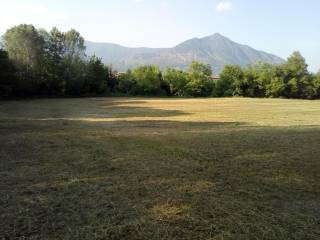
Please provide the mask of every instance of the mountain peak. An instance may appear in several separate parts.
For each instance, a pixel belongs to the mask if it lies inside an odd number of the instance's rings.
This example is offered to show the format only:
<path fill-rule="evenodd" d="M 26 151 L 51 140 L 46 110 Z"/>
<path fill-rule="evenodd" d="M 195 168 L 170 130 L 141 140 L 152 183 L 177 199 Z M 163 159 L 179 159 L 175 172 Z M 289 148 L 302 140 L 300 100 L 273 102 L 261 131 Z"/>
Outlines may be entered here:
<path fill-rule="evenodd" d="M 219 33 L 215 33 L 211 35 L 203 38 L 201 39 L 219 40 L 226 40 L 230 41 L 230 39 Z"/>
<path fill-rule="evenodd" d="M 224 38 L 226 37 L 221 34 L 217 32 L 217 33 L 212 34 L 211 37 L 220 37 Z"/>
<path fill-rule="evenodd" d="M 242 66 L 242 67 L 260 61 L 271 62 L 269 63 L 279 64 L 284 62 L 284 60 L 274 55 L 259 51 L 247 46 L 239 44 L 226 37 L 219 33 L 216 33 L 207 37 L 190 39 L 172 48 L 159 49 L 147 48 L 128 48 L 120 46 L 115 46 L 111 44 L 96 44 L 91 42 L 87 42 L 87 54 L 90 55 L 94 54 L 101 58 L 105 64 L 110 64 L 117 70 L 122 71 L 139 66 L 139 65 L 152 64 L 160 66 L 162 68 L 169 67 L 173 67 L 182 69 L 186 69 L 192 61 L 197 60 L 205 63 L 210 64 L 215 74 L 219 73 L 226 64 L 236 64 Z"/>

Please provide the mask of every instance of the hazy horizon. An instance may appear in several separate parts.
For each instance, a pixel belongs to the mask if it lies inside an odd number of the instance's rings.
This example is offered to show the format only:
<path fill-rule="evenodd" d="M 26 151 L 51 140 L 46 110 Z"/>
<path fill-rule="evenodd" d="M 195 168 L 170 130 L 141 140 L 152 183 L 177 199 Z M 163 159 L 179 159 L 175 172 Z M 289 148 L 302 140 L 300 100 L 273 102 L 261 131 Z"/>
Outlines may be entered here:
<path fill-rule="evenodd" d="M 87 41 L 113 43 L 129 47 L 140 47 L 163 48 L 172 47 L 186 40 L 193 38 L 199 38 L 218 33 L 238 43 L 250 46 L 256 49 L 276 55 L 285 59 L 294 51 L 300 51 L 309 65 L 309 69 L 314 72 L 320 70 L 320 34 L 317 30 L 320 25 L 320 19 L 317 11 L 320 7 L 320 2 L 314 0 L 304 1 L 261 1 L 258 5 L 255 1 L 233 0 L 228 1 L 210 0 L 197 1 L 167 0 L 152 1 L 148 0 L 136 0 L 102 1 L 96 0 L 79 2 L 74 0 L 68 1 L 61 1 L 20 0 L 4 1 L 0 0 L 3 11 L 0 17 L 1 24 L 0 29 L 1 36 L 8 28 L 22 23 L 31 24 L 38 28 L 44 28 L 48 30 L 55 26 L 64 31 L 74 28 L 80 32 Z"/>

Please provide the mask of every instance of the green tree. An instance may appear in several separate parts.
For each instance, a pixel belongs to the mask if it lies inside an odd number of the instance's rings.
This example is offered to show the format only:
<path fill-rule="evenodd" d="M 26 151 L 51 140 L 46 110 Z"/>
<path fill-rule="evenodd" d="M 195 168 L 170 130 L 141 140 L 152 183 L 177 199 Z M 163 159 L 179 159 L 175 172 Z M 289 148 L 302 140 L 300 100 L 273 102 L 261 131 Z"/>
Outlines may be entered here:
<path fill-rule="evenodd" d="M 66 48 L 64 41 L 65 37 L 65 34 L 58 29 L 54 27 L 50 32 L 48 42 L 47 40 L 48 48 L 48 70 L 50 73 L 50 77 L 49 75 L 50 81 L 50 87 L 54 93 L 60 95 L 65 94 L 66 90 L 66 82 L 64 78 L 64 73 L 66 66 L 64 59 Z"/>
<path fill-rule="evenodd" d="M 136 92 L 137 94 L 148 95 L 156 95 L 163 94 L 163 92 L 161 88 L 162 84 L 162 74 L 159 68 L 155 66 L 140 66 L 132 71 L 132 76 L 135 80 L 136 84 Z"/>
<path fill-rule="evenodd" d="M 223 70 L 220 74 L 220 78 L 216 83 L 216 85 L 214 91 L 214 95 L 222 97 L 231 96 L 235 96 L 235 95 L 239 96 L 243 95 L 244 87 L 243 74 L 244 76 L 242 69 L 237 65 L 225 65 L 224 69 Z"/>
<path fill-rule="evenodd" d="M 313 87 L 312 79 L 308 71 L 308 66 L 305 61 L 305 60 L 299 52 L 294 52 L 288 59 L 286 63 L 283 68 L 285 88 L 283 95 L 290 98 L 313 98 L 314 94 L 312 89 Z"/>
<path fill-rule="evenodd" d="M 133 95 L 134 94 L 136 93 L 136 88 L 137 84 L 136 81 L 133 76 L 131 70 L 129 70 L 124 74 L 118 74 L 117 77 L 117 84 L 116 91 L 120 93 Z"/>
<path fill-rule="evenodd" d="M 301 78 L 308 74 L 308 66 L 305 61 L 305 59 L 300 53 L 300 52 L 295 51 L 287 60 L 287 65 L 286 63 L 285 73 L 286 73 L 288 78 Z"/>
<path fill-rule="evenodd" d="M 273 78 L 270 84 L 268 84 L 266 94 L 266 96 L 271 97 L 279 97 L 283 96 L 283 93 L 285 89 L 285 84 L 283 78 L 277 76 Z"/>
<path fill-rule="evenodd" d="M 262 62 L 258 62 L 254 64 L 249 66 L 244 69 L 244 82 L 246 83 L 246 87 L 247 87 L 244 94 L 245 96 L 254 97 L 266 97 L 267 95 L 267 87 L 275 76 L 276 70 L 276 66 L 270 63 Z"/>
<path fill-rule="evenodd" d="M 213 75 L 211 67 L 209 64 L 205 64 L 197 61 L 193 61 L 189 67 L 188 72 L 190 74 L 198 76 L 196 77 L 201 77 L 206 78 L 211 77 Z"/>
<path fill-rule="evenodd" d="M 169 85 L 170 93 L 171 95 L 178 96 L 185 96 L 187 95 L 186 90 L 186 86 L 188 82 L 188 76 L 186 72 L 179 70 L 178 70 L 171 68 L 167 68 L 164 74 L 164 81 Z"/>
<path fill-rule="evenodd" d="M 66 93 L 69 95 L 79 95 L 81 94 L 85 79 L 85 50 L 86 48 L 84 44 L 84 39 L 77 30 L 72 29 L 64 34 L 64 38 L 63 47 L 64 48 L 63 55 L 64 74 L 62 76 L 65 81 L 66 89 Z"/>
<path fill-rule="evenodd" d="M 43 86 L 46 95 L 61 95 L 65 94 L 65 81 L 63 76 L 65 69 L 64 61 L 63 60 L 65 47 L 64 46 L 64 33 L 60 32 L 55 26 L 50 32 L 40 29 L 39 33 L 43 38 L 45 42 L 45 50 L 43 63 L 45 67 L 45 80 Z"/>
<path fill-rule="evenodd" d="M 189 68 L 187 72 L 188 74 L 188 82 L 186 85 L 185 90 L 188 95 L 191 96 L 199 97 L 204 96 L 209 96 L 211 93 L 214 85 L 211 76 L 212 78 L 212 71 L 210 65 L 205 64 L 195 61 L 193 61 Z"/>
<path fill-rule="evenodd" d="M 105 67 L 100 58 L 95 57 L 97 56 L 92 56 L 87 63 L 86 76 L 83 89 L 83 93 L 88 94 L 99 94 L 104 93 L 108 90 L 107 79 L 108 75 L 108 71 L 109 71 L 107 67 Z"/>
<path fill-rule="evenodd" d="M 285 92 L 287 87 L 286 85 L 284 69 L 285 68 L 285 64 L 281 65 L 279 65 L 275 67 L 274 74 L 271 79 L 271 80 L 266 86 L 266 96 L 274 98 L 283 97 L 285 96 Z"/>
<path fill-rule="evenodd" d="M 23 24 L 23 25 L 16 26 L 7 30 L 3 37 L 5 50 L 8 52 L 9 59 L 13 62 L 17 70 L 17 75 L 19 82 L 17 88 L 20 90 L 21 94 L 39 94 L 39 91 L 45 79 L 43 77 L 44 70 L 45 42 L 43 38 L 35 28 L 31 25 L 27 25 Z"/>
<path fill-rule="evenodd" d="M 313 99 L 317 98 L 318 94 L 318 85 L 313 75 L 309 73 L 303 77 L 300 81 L 300 86 L 302 86 L 302 90 L 300 91 L 301 93 L 299 97 L 305 99 Z"/>

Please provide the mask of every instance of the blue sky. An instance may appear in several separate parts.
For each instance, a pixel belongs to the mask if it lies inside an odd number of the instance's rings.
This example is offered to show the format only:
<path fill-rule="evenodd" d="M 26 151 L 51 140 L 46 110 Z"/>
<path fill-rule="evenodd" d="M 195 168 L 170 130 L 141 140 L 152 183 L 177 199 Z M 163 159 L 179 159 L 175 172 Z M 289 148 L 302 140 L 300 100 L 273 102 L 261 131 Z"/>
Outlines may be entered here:
<path fill-rule="evenodd" d="M 320 0 L 314 0 L 226 0 L 110 0 L 41 0 L 0 0 L 0 33 L 4 33 L 7 28 L 20 23 L 30 23 L 38 27 L 49 29 L 54 26 L 64 30 L 75 28 L 88 40 L 103 42 L 113 42 L 128 46 L 171 47 L 189 38 L 206 36 L 218 32 L 237 42 L 249 45 L 257 49 L 276 54 L 284 58 L 290 55 L 293 51 L 298 50 L 304 55 L 312 71 L 320 70 Z"/>

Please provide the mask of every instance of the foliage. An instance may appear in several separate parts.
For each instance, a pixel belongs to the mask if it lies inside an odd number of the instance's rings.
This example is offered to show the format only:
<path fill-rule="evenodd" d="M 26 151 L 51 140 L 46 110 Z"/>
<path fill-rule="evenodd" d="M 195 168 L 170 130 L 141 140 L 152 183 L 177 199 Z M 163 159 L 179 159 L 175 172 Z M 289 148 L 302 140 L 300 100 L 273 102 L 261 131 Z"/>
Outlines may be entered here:
<path fill-rule="evenodd" d="M 136 82 L 132 75 L 132 71 L 130 70 L 129 70 L 125 73 L 119 74 L 119 73 L 117 74 L 116 79 L 116 83 L 115 92 L 118 92 L 123 94 L 134 95 L 135 90 Z"/>
<path fill-rule="evenodd" d="M 209 96 L 212 90 L 211 70 L 210 66 L 197 62 L 193 62 L 187 72 L 171 68 L 167 68 L 163 74 L 157 66 L 141 66 L 129 71 L 125 74 L 118 74 L 116 82 L 116 91 L 126 94 L 133 95 L 151 95 L 192 96 L 196 97 L 203 96 Z"/>
<path fill-rule="evenodd" d="M 44 40 L 37 30 L 31 25 L 27 25 L 23 24 L 12 28 L 8 30 L 3 37 L 5 50 L 8 52 L 9 59 L 13 62 L 17 70 L 16 74 L 19 80 L 19 84 L 16 90 L 23 95 L 27 94 L 35 94 L 39 89 L 40 85 L 42 85 L 44 68 L 45 44 Z"/>
<path fill-rule="evenodd" d="M 88 94 L 93 93 L 99 94 L 107 92 L 108 89 L 107 80 L 109 69 L 109 68 L 104 66 L 100 58 L 95 57 L 97 56 L 92 56 L 89 60 L 87 64 L 86 75 L 84 83 L 83 92 Z"/>
<path fill-rule="evenodd" d="M 0 98 L 8 97 L 9 96 L 14 94 L 14 92 L 16 84 L 15 69 L 11 61 L 9 60 L 7 52 L 1 49 L 0 50 Z"/>
<path fill-rule="evenodd" d="M 64 34 L 64 51 L 63 64 L 65 65 L 64 72 L 63 76 L 62 76 L 66 83 L 66 93 L 69 95 L 81 95 L 83 84 L 84 86 L 86 71 L 85 73 L 86 62 L 84 61 L 85 55 L 85 51 L 84 40 L 76 30 L 72 29 Z"/>
<path fill-rule="evenodd" d="M 213 83 L 211 78 L 212 74 L 212 71 L 210 66 L 196 61 L 193 61 L 189 68 L 187 72 L 188 74 L 188 82 L 185 87 L 186 88 L 186 92 L 189 96 L 200 97 L 208 96 L 211 94 L 213 87 Z"/>
<path fill-rule="evenodd" d="M 220 75 L 220 78 L 216 83 L 213 94 L 214 96 L 223 97 L 238 95 L 242 95 L 243 93 L 243 84 L 244 86 L 243 75 L 244 75 L 242 70 L 239 66 L 235 65 L 226 65 Z"/>
<path fill-rule="evenodd" d="M 159 95 L 164 93 L 162 89 L 161 88 L 163 80 L 162 78 L 162 74 L 159 68 L 155 66 L 142 66 L 135 69 L 131 72 L 131 76 L 136 84 L 134 91 L 136 94 L 141 95 Z"/>
<path fill-rule="evenodd" d="M 244 79 L 247 85 L 247 88 L 245 92 L 245 96 L 252 97 L 264 97 L 266 96 L 267 88 L 268 84 L 270 84 L 275 75 L 275 66 L 269 63 L 262 62 L 258 62 L 258 63 L 252 65 L 245 68 L 244 71 Z"/>
<path fill-rule="evenodd" d="M 221 74 L 220 75 L 220 79 L 216 84 L 213 94 L 215 96 L 235 96 L 258 97 L 279 97 L 294 98 L 313 99 L 319 97 L 319 85 L 316 77 L 309 73 L 304 59 L 299 52 L 294 52 L 288 59 L 286 64 L 278 65 L 273 65 L 269 63 L 258 63 L 247 67 L 242 71 L 239 66 L 226 65 Z"/>
<path fill-rule="evenodd" d="M 5 49 L 8 53 L 9 60 L 14 64 L 16 71 L 17 82 L 14 94 L 22 96 L 31 95 L 51 95 L 55 96 L 60 95 L 67 95 L 78 96 L 82 94 L 100 94 L 107 91 L 107 81 L 110 77 L 110 71 L 102 64 L 101 60 L 94 58 L 86 58 L 85 51 L 84 40 L 80 33 L 73 29 L 66 32 L 62 32 L 55 28 L 48 32 L 42 29 L 37 30 L 31 25 L 20 25 L 7 30 L 3 37 Z"/>
<path fill-rule="evenodd" d="M 185 96 L 187 95 L 186 90 L 186 86 L 188 82 L 188 75 L 186 72 L 179 70 L 178 70 L 171 68 L 167 68 L 164 74 L 164 81 L 169 85 L 170 93 L 171 95 L 176 96 Z"/>

